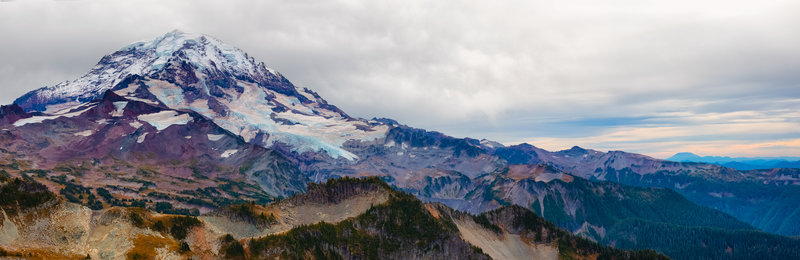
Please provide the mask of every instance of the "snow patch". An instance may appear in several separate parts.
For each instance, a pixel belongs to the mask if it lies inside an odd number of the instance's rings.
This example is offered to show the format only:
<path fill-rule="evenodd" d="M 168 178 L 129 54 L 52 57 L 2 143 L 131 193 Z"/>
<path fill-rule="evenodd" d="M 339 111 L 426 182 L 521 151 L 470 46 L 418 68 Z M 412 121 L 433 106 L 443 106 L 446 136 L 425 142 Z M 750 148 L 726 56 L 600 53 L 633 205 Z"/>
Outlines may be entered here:
<path fill-rule="evenodd" d="M 150 80 L 145 83 L 148 87 L 148 90 L 160 101 L 170 107 L 174 107 L 179 105 L 184 102 L 184 94 L 182 89 L 170 83 L 165 81 L 155 80 Z"/>
<path fill-rule="evenodd" d="M 55 119 L 61 117 L 66 117 L 71 118 L 80 115 L 85 112 L 94 107 L 95 106 L 91 106 L 86 109 L 74 112 L 55 115 L 45 116 L 36 116 L 19 120 L 13 123 L 14 127 L 19 127 L 27 124 L 36 123 L 41 123 L 45 120 L 50 120 Z"/>
<path fill-rule="evenodd" d="M 126 97 L 126 98 L 131 100 L 146 103 L 152 105 L 159 105 L 159 103 L 158 102 L 147 99 L 138 98 L 129 96 Z"/>
<path fill-rule="evenodd" d="M 217 141 L 224 137 L 224 135 L 219 135 L 207 134 L 208 139 L 211 141 Z"/>
<path fill-rule="evenodd" d="M 234 149 L 230 149 L 232 150 L 227 150 L 222 153 L 221 156 L 223 158 L 227 158 L 234 154 L 238 152 L 238 150 Z"/>
<path fill-rule="evenodd" d="M 318 99 L 315 97 L 310 93 L 309 94 L 309 90 L 304 88 L 303 90 L 299 91 L 298 91 L 301 95 L 305 96 L 308 100 L 315 101 Z"/>
<path fill-rule="evenodd" d="M 130 95 L 131 94 L 138 90 L 139 85 L 129 85 L 128 87 L 114 91 L 117 95 L 124 96 Z"/>
<path fill-rule="evenodd" d="M 67 102 L 58 104 L 55 104 L 46 106 L 45 111 L 43 111 L 43 113 L 48 114 L 59 114 L 64 113 L 70 110 L 83 104 L 83 103 L 76 101 L 69 101 L 71 102 Z"/>
<path fill-rule="evenodd" d="M 279 143 L 283 143 L 289 145 L 293 151 L 300 153 L 322 151 L 334 158 L 357 159 L 357 156 L 342 148 L 343 143 L 348 140 L 354 140 L 371 141 L 384 136 L 388 130 L 388 126 L 375 126 L 372 131 L 358 129 L 365 123 L 344 117 L 340 114 L 324 109 L 315 110 L 299 101 L 297 97 L 287 96 L 248 82 L 240 81 L 236 84 L 245 90 L 241 93 L 232 88 L 222 88 L 224 98 L 215 99 L 229 112 L 223 116 L 208 108 L 207 100 L 200 99 L 189 102 L 184 97 L 180 87 L 166 81 L 150 80 L 147 84 L 159 100 L 173 109 L 183 109 L 195 111 L 212 120 L 223 128 L 240 136 L 249 142 L 261 142 L 269 146 Z M 272 110 L 276 104 L 280 103 L 294 110 L 273 115 Z M 295 124 L 280 124 L 272 119 L 272 115 Z M 255 140 L 262 132 L 267 134 L 263 140 Z M 318 113 L 324 116 L 314 115 Z"/>
<path fill-rule="evenodd" d="M 146 132 L 144 133 L 137 138 L 137 143 L 142 143 L 144 142 L 146 137 L 149 134 Z"/>
<path fill-rule="evenodd" d="M 119 101 L 117 102 L 113 102 L 115 109 L 111 114 L 112 117 L 120 117 L 123 115 L 124 111 L 124 109 L 128 103 L 127 101 Z"/>
<path fill-rule="evenodd" d="M 304 114 L 313 115 L 314 111 L 310 108 L 304 105 L 300 102 L 298 98 L 294 97 L 287 96 L 283 94 L 275 92 L 272 92 L 273 95 L 275 95 L 275 101 L 276 101 L 291 109 L 296 110 Z"/>
<path fill-rule="evenodd" d="M 140 127 L 144 125 L 138 121 L 132 121 L 134 122 L 130 122 L 129 125 L 134 128 L 138 129 Z"/>
<path fill-rule="evenodd" d="M 480 144 L 489 148 L 493 148 L 504 147 L 503 145 L 497 142 L 485 139 L 480 140 Z"/>
<path fill-rule="evenodd" d="M 78 132 L 73 135 L 78 136 L 82 136 L 86 137 L 92 135 L 93 131 L 91 130 L 86 130 L 84 131 Z"/>
<path fill-rule="evenodd" d="M 153 126 L 160 131 L 165 129 L 172 125 L 184 125 L 191 121 L 192 117 L 187 114 L 180 113 L 170 110 L 149 114 L 147 114 L 138 116 L 138 119 L 146 122 Z"/>
<path fill-rule="evenodd" d="M 344 118 L 329 118 L 299 114 L 291 112 L 284 112 L 276 114 L 278 118 L 285 119 L 295 123 L 294 125 L 275 124 L 273 125 L 278 131 L 272 132 L 268 141 L 277 142 L 283 142 L 292 144 L 294 149 L 300 153 L 308 151 L 317 151 L 321 150 L 325 151 L 334 158 L 341 157 L 349 160 L 353 160 L 359 157 L 343 149 L 342 146 L 347 140 L 354 140 L 371 141 L 383 137 L 388 130 L 388 126 L 375 126 L 373 131 L 364 131 L 357 128 L 357 124 L 361 122 L 348 120 Z"/>
<path fill-rule="evenodd" d="M 14 127 L 19 127 L 28 124 L 36 123 L 40 123 L 44 121 L 45 120 L 50 120 L 58 118 L 60 116 L 35 116 L 29 118 L 21 119 L 13 123 Z"/>

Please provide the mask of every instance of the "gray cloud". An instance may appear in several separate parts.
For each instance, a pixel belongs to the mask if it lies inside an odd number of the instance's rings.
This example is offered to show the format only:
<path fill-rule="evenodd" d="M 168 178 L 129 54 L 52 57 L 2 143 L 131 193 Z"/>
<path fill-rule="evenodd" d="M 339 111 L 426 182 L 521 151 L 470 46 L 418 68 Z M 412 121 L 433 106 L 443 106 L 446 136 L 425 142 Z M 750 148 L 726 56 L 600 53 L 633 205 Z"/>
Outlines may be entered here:
<path fill-rule="evenodd" d="M 457 136 L 485 137 L 509 143 L 531 140 L 549 148 L 583 145 L 597 148 L 631 150 L 660 156 L 692 148 L 691 142 L 709 143 L 703 149 L 710 153 L 753 153 L 728 149 L 731 145 L 760 142 L 785 142 L 800 138 L 800 134 L 783 124 L 762 125 L 761 130 L 741 120 L 769 120 L 796 124 L 799 116 L 784 111 L 800 111 L 800 60 L 799 5 L 796 1 L 666 1 L 642 0 L 514 1 L 338 1 L 189 1 L 183 2 L 145 1 L 0 1 L 0 102 L 8 103 L 28 90 L 76 78 L 90 69 L 100 57 L 134 41 L 153 38 L 173 29 L 206 33 L 239 47 L 276 69 L 300 86 L 309 87 L 350 114 L 362 117 L 390 117 L 414 126 L 438 130 Z M 714 125 L 700 119 L 719 115 L 730 115 L 716 125 L 736 124 L 751 132 L 734 132 L 714 137 Z M 613 133 L 646 128 L 665 135 L 657 140 L 637 133 L 638 140 L 614 141 Z M 762 150 L 768 154 L 800 155 L 800 148 L 783 145 Z M 677 127 L 686 131 L 658 131 L 659 127 Z"/>

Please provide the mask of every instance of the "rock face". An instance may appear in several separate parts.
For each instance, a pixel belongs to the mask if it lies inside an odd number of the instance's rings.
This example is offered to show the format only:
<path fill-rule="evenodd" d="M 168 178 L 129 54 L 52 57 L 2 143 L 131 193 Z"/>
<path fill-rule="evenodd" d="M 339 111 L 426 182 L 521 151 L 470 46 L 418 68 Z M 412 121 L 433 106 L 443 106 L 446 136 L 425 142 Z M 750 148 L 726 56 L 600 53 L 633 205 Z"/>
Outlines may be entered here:
<path fill-rule="evenodd" d="M 21 119 L 26 118 L 32 116 L 27 113 L 19 106 L 16 104 L 12 104 L 10 105 L 6 105 L 0 106 L 0 124 L 9 124 Z"/>

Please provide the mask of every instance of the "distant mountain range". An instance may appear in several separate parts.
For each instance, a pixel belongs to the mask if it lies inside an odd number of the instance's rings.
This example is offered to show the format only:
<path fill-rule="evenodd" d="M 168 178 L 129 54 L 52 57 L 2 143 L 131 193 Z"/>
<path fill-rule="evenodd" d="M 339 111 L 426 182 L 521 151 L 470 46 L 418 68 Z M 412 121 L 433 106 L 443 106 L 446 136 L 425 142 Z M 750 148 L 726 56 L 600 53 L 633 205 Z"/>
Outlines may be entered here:
<path fill-rule="evenodd" d="M 800 168 L 800 157 L 732 157 L 710 156 L 701 156 L 687 152 L 681 152 L 683 153 L 678 153 L 666 159 L 666 160 L 679 162 L 695 162 L 715 164 L 740 170 L 768 169 L 779 168 Z"/>
<path fill-rule="evenodd" d="M 0 248 L 14 253 L 42 249 L 35 243 L 53 243 L 81 256 L 112 258 L 136 253 L 151 256 L 153 251 L 136 251 L 137 243 L 160 243 L 172 249 L 187 248 L 217 256 L 218 252 L 294 258 L 366 258 L 392 256 L 384 250 L 398 250 L 410 258 L 437 258 L 450 250 L 466 257 L 531 258 L 527 246 L 543 241 L 558 244 L 558 254 L 578 248 L 574 256 L 621 253 L 613 248 L 599 247 L 588 240 L 626 250 L 653 249 L 675 259 L 712 258 L 751 259 L 755 256 L 799 255 L 800 240 L 784 237 L 800 235 L 800 169 L 737 170 L 712 164 L 668 161 L 620 151 L 603 152 L 576 147 L 561 151 L 549 151 L 527 144 L 504 146 L 493 141 L 451 137 L 442 133 L 407 126 L 390 119 L 363 119 L 350 116 L 309 89 L 296 87 L 288 79 L 236 48 L 207 35 L 173 31 L 150 41 L 136 42 L 102 58 L 88 73 L 78 79 L 35 90 L 0 108 L 0 176 L 8 180 L 23 180 L 44 185 L 4 183 L 1 191 L 46 189 L 66 203 L 69 212 L 80 212 L 85 222 L 105 230 L 122 227 L 116 234 L 129 231 L 147 235 L 145 241 L 124 237 L 84 237 L 85 225 L 73 237 L 90 240 L 43 240 L 28 236 L 49 225 L 20 229 L 20 216 L 31 216 L 53 204 L 11 200 L 2 228 L 18 235 L 0 236 Z M 422 214 L 418 203 L 400 194 L 402 204 L 387 203 L 380 195 L 332 210 L 354 185 L 332 186 L 333 191 L 307 183 L 336 183 L 330 179 L 366 178 L 411 195 L 427 206 Z M 195 229 L 199 237 L 183 240 L 186 230 L 180 229 L 171 237 L 172 217 L 157 226 L 159 218 L 175 215 L 198 216 L 205 225 L 182 217 L 178 225 L 214 227 L 210 232 Z M 528 225 L 514 215 L 538 224 L 534 213 L 568 232 L 589 239 L 560 244 L 555 237 L 569 237 L 554 229 Z M 511 230 L 487 240 L 487 231 L 474 229 L 469 221 L 467 231 L 456 232 L 446 216 L 469 219 L 489 230 Z M 283 223 L 279 233 L 217 217 L 233 214 L 253 223 Z M 139 209 L 142 225 L 156 229 L 133 229 L 119 217 Z M 315 206 L 283 216 L 278 211 L 311 202 Z M 70 215 L 66 213 L 51 218 L 54 222 Z M 426 230 L 440 230 L 441 236 L 430 235 Z M 464 240 L 484 251 L 470 250 Z M 434 241 L 437 248 L 420 247 Z M 101 250 L 109 250 L 111 257 L 103 257 Z M 22 210 L 14 205 L 36 205 Z M 391 244 L 370 244 L 377 239 Z"/>

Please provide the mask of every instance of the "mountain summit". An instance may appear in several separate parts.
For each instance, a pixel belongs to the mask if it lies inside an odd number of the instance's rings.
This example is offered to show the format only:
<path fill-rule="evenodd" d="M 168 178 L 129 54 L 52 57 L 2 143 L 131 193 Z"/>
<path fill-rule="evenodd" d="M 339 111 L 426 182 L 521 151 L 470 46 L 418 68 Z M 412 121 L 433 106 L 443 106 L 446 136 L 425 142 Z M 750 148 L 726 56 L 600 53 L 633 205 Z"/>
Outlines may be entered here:
<path fill-rule="evenodd" d="M 235 77 L 262 83 L 269 80 L 285 83 L 284 89 L 291 86 L 282 76 L 273 70 L 265 67 L 263 63 L 257 62 L 241 50 L 226 44 L 208 35 L 187 33 L 178 30 L 174 30 L 151 41 L 142 41 L 133 43 L 119 50 L 104 57 L 85 75 L 77 80 L 64 82 L 57 85 L 36 90 L 21 97 L 14 102 L 21 105 L 25 110 L 42 111 L 48 111 L 48 106 L 65 101 L 90 101 L 96 99 L 106 91 L 112 88 L 131 75 L 148 76 L 152 77 L 166 70 L 172 69 L 168 65 L 172 64 L 180 66 L 185 63 L 202 73 L 210 75 L 219 74 L 229 74 Z"/>
<path fill-rule="evenodd" d="M 112 88 L 131 75 L 155 77 L 160 73 L 173 69 L 170 65 L 176 66 L 189 65 L 198 72 L 209 75 L 222 74 L 260 83 L 263 85 L 289 92 L 293 87 L 288 81 L 275 71 L 266 67 L 262 62 L 257 62 L 239 49 L 224 43 L 210 36 L 183 32 L 177 29 L 153 40 L 136 42 L 102 58 L 87 74 L 77 80 L 64 82 L 57 85 L 36 90 L 18 99 L 14 103 L 20 104 L 24 109 L 43 112 L 48 110 L 48 105 L 70 101 L 90 101 L 96 99 L 106 91 Z M 266 84 L 271 82 L 283 84 Z"/>
<path fill-rule="evenodd" d="M 336 107 L 331 105 L 311 90 L 298 88 L 277 72 L 268 68 L 241 50 L 207 35 L 187 33 L 175 30 L 151 41 L 136 42 L 102 58 L 98 64 L 85 75 L 78 79 L 39 89 L 26 94 L 14 102 L 28 112 L 36 111 L 50 114 L 76 107 L 100 98 L 104 92 L 110 90 L 128 99 L 151 103 L 178 110 L 190 110 L 201 114 L 227 130 L 242 137 L 249 142 L 267 147 L 278 145 L 296 153 L 321 152 L 333 158 L 357 159 L 355 155 L 341 148 L 343 142 L 354 139 L 367 141 L 383 136 L 388 128 L 377 123 L 353 119 Z"/>

